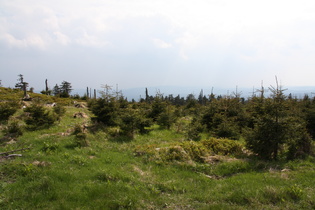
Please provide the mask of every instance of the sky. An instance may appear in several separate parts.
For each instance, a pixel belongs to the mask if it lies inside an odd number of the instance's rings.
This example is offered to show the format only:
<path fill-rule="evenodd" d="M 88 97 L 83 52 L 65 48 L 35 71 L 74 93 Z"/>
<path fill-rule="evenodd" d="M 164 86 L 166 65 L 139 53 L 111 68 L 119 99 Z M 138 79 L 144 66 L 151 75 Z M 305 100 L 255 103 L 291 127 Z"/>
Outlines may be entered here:
<path fill-rule="evenodd" d="M 24 80 L 38 91 L 45 89 L 45 78 L 51 88 L 63 81 L 69 81 L 75 89 L 90 87 L 98 89 L 105 84 L 114 86 L 118 84 L 120 89 L 157 86 L 208 87 L 228 88 L 237 86 L 242 87 L 259 87 L 262 81 L 266 86 L 275 84 L 275 75 L 283 86 L 315 86 L 315 0 L 266 0 L 262 1 L 244 0 L 94 0 L 0 0 L 0 79 L 3 86 L 14 87 L 20 73 L 24 76 Z"/>

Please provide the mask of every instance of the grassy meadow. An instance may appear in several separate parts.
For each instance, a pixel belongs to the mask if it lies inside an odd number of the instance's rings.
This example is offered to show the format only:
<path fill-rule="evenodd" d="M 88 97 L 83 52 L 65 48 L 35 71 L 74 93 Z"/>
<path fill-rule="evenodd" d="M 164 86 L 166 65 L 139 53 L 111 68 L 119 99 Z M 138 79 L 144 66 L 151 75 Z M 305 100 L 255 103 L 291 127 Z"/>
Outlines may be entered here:
<path fill-rule="evenodd" d="M 260 160 L 242 148 L 240 153 L 226 154 L 221 153 L 207 147 L 210 143 L 209 139 L 217 140 L 207 134 L 203 134 L 199 142 L 185 140 L 185 134 L 174 127 L 163 129 L 155 124 L 150 127 L 150 132 L 146 134 L 137 134 L 131 139 L 113 135 L 115 128 L 108 129 L 94 126 L 91 121 L 92 113 L 85 107 L 78 108 L 72 105 L 67 105 L 65 114 L 59 121 L 49 128 L 33 131 L 23 131 L 23 135 L 15 139 L 6 138 L 2 133 L 0 153 L 26 148 L 28 149 L 12 152 L 23 156 L 9 157 L 7 153 L 2 155 L 0 161 L 0 209 L 7 209 L 315 209 L 315 159 L 311 156 L 303 160 L 285 161 L 287 160 L 269 161 Z M 81 139 L 73 134 L 76 126 L 86 125 L 85 138 Z M 20 109 L 14 116 L 18 117 L 24 113 Z M 77 113 L 81 113 L 80 117 L 72 117 Z M 245 145 L 241 138 L 239 146 Z"/>

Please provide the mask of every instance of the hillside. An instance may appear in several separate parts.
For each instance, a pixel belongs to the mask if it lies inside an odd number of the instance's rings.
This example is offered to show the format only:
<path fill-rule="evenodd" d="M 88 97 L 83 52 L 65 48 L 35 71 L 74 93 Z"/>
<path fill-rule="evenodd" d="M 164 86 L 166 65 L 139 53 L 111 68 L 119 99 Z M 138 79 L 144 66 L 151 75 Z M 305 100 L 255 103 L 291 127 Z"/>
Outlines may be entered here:
<path fill-rule="evenodd" d="M 31 131 L 23 128 L 23 134 L 17 137 L 5 135 L 5 130 L 11 123 L 3 122 L 1 127 L 0 168 L 0 208 L 5 209 L 160 209 L 166 208 L 173 209 L 310 209 L 315 208 L 315 160 L 313 156 L 308 156 L 302 160 L 298 159 L 290 161 L 282 158 L 270 161 L 260 159 L 246 149 L 244 139 L 232 140 L 225 138 L 219 138 L 204 132 L 200 132 L 200 139 L 195 141 L 187 140 L 187 127 L 192 120 L 190 117 L 182 117 L 168 129 L 155 122 L 146 128 L 147 133 L 133 132 L 133 137 L 121 135 L 123 127 L 114 126 L 108 127 L 91 120 L 96 117 L 87 107 L 85 102 L 75 103 L 70 99 L 63 99 L 65 112 L 59 119 L 47 128 L 38 129 Z M 25 126 L 24 117 L 25 113 L 20 107 L 9 121 L 17 121 L 20 127 Z M 1 94 L 1 100 L 15 100 L 12 98 L 4 98 Z M 128 104 L 132 106 L 141 106 L 138 104 Z M 53 107 L 45 107 L 51 111 Z M 42 97 L 41 102 L 47 102 Z M 54 101 L 60 100 L 51 98 Z"/>

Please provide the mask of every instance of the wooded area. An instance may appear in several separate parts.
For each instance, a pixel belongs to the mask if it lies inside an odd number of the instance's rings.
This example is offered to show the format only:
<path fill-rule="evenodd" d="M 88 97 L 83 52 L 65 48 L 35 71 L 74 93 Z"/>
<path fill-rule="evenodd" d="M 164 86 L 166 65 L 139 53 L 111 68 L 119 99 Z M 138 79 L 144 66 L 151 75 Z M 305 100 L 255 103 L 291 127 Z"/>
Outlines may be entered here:
<path fill-rule="evenodd" d="M 304 99 L 293 98 L 291 94 L 287 95 L 276 79 L 276 86 L 271 86 L 267 89 L 263 87 L 255 92 L 248 98 L 243 98 L 237 91 L 225 96 L 220 95 L 216 96 L 213 92 L 207 96 L 201 91 L 198 97 L 190 93 L 186 98 L 172 95 L 166 96 L 158 92 L 155 96 L 149 95 L 147 87 L 145 91 L 145 97 L 138 102 L 134 100 L 129 101 L 124 97 L 122 92 L 107 85 L 102 86 L 104 90 L 99 92 L 101 96 L 97 99 L 94 89 L 94 97 L 91 97 L 91 90 L 87 89 L 87 95 L 75 98 L 87 101 L 88 107 L 95 116 L 94 121 L 102 124 L 107 127 L 118 127 L 121 135 L 131 138 L 137 133 L 143 134 L 149 132 L 149 127 L 156 124 L 165 129 L 175 129 L 180 130 L 183 124 L 187 124 L 184 130 L 186 134 L 186 139 L 196 141 L 200 140 L 202 134 L 219 138 L 227 138 L 245 142 L 246 148 L 263 159 L 269 160 L 284 157 L 288 159 L 302 158 L 312 154 L 313 137 L 315 133 L 315 99 L 305 95 Z M 54 115 L 49 114 L 45 109 L 37 103 L 23 110 L 32 115 L 25 120 L 28 129 L 33 130 L 43 127 L 49 127 L 63 114 L 62 106 L 54 107 Z M 53 92 L 56 97 L 67 98 L 71 97 L 71 83 L 64 81 L 60 87 L 56 85 Z M 2 120 L 8 120 L 9 116 L 13 114 L 18 107 L 10 102 L 1 103 Z M 27 83 L 23 79 L 23 75 L 20 75 L 16 87 L 26 92 Z M 46 89 L 41 93 L 46 94 L 51 93 L 45 80 Z"/>

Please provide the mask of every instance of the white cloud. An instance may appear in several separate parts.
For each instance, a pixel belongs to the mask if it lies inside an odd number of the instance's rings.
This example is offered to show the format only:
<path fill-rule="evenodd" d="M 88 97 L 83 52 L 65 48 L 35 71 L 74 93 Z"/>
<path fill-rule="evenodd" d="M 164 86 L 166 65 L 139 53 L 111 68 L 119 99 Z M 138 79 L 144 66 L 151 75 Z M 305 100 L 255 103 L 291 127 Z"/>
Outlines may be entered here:
<path fill-rule="evenodd" d="M 9 46 L 9 47 L 26 48 L 30 47 L 33 48 L 35 47 L 36 48 L 43 50 L 46 48 L 46 44 L 44 40 L 40 36 L 36 35 L 31 35 L 26 37 L 22 39 L 17 39 L 17 38 L 10 34 L 6 33 L 6 34 L 1 35 L 0 40 L 2 40 L 6 42 Z"/>
<path fill-rule="evenodd" d="M 96 36 L 91 35 L 87 34 L 88 33 L 84 31 L 76 40 L 75 38 L 75 42 L 79 44 L 80 45 L 88 47 L 93 47 L 100 48 L 105 46 L 109 43 L 105 41 L 100 39 Z"/>
<path fill-rule="evenodd" d="M 46 41 L 40 36 L 36 34 L 28 36 L 24 41 L 27 43 L 27 46 L 34 46 L 39 48 L 40 49 L 45 49 L 46 45 Z"/>
<path fill-rule="evenodd" d="M 69 37 L 62 33 L 58 31 L 53 32 L 54 36 L 55 35 L 57 43 L 59 43 L 63 45 L 67 45 L 71 43 L 71 41 Z"/>
<path fill-rule="evenodd" d="M 15 37 L 10 34 L 6 33 L 5 34 L 1 34 L 1 40 L 2 40 L 10 46 L 21 48 L 23 48 L 27 47 L 27 43 L 26 45 L 25 41 L 16 39 Z"/>
<path fill-rule="evenodd" d="M 55 44 L 67 45 L 70 43 L 75 43 L 79 45 L 91 47 L 104 47 L 107 42 L 103 37 L 107 29 L 105 21 L 99 16 L 100 12 L 96 13 L 88 13 L 89 7 L 85 8 L 80 6 L 80 3 L 72 5 L 74 7 L 68 7 L 64 8 L 62 3 L 57 3 L 53 8 L 49 8 L 48 2 L 37 2 L 33 4 L 26 2 L 13 1 L 11 2 L 6 2 L 2 5 L 7 7 L 8 15 L 1 15 L 1 22 L 6 24 L 1 26 L 0 35 L 5 43 L 12 47 L 37 47 L 42 50 L 44 49 L 49 50 L 48 46 L 54 47 Z M 75 34 L 76 28 L 82 29 L 80 34 Z M 93 7 L 90 12 L 94 12 Z M 82 10 L 82 14 L 78 13 Z"/>
<path fill-rule="evenodd" d="M 160 39 L 154 38 L 152 40 L 154 44 L 157 48 L 162 48 L 164 49 L 172 47 L 172 45 Z"/>
<path fill-rule="evenodd" d="M 298 72 L 307 75 L 312 75 L 313 58 L 315 54 L 315 2 L 311 0 L 294 1 L 290 0 L 267 0 L 263 1 L 241 0 L 183 0 L 137 0 L 129 1 L 95 0 L 91 1 L 75 0 L 44 0 L 40 1 L 36 0 L 3 0 L 0 4 L 0 43 L 4 54 L 9 47 L 12 53 L 21 49 L 39 50 L 48 53 L 59 48 L 70 54 L 81 47 L 90 54 L 90 62 L 85 65 L 92 65 L 96 69 L 110 68 L 124 72 L 136 70 L 143 71 L 149 69 L 156 72 L 156 66 L 172 73 L 171 75 L 179 75 L 188 83 L 198 68 L 205 81 L 214 75 L 228 76 L 228 68 L 232 76 L 228 83 L 240 76 L 239 81 L 250 83 L 252 79 L 248 76 L 265 77 L 258 71 L 264 71 L 266 75 L 273 74 L 277 68 L 277 73 L 282 74 L 291 81 Z M 69 63 L 83 62 L 84 55 L 70 58 Z M 307 76 L 304 81 L 310 85 L 313 81 Z M 94 59 L 94 57 L 105 57 L 109 59 Z M 101 52 L 105 54 L 92 54 Z M 69 64 L 65 61 L 64 65 Z"/>

